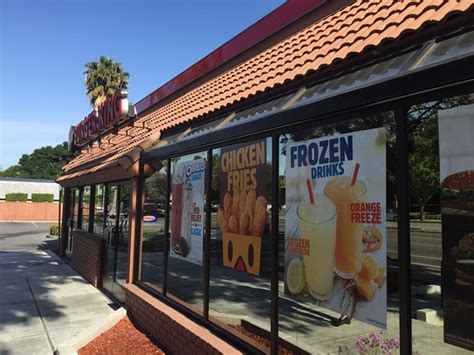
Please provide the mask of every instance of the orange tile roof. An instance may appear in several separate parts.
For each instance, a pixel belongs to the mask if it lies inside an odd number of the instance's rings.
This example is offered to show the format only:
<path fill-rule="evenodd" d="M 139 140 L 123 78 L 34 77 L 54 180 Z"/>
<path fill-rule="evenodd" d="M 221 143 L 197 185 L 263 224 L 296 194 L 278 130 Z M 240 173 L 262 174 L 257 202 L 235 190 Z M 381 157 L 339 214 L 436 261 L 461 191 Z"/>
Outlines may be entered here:
<path fill-rule="evenodd" d="M 118 136 L 109 133 L 102 141 L 110 140 L 111 145 L 106 148 L 96 145 L 82 153 L 64 167 L 66 174 L 57 180 L 61 181 L 93 172 L 113 165 L 121 158 L 152 134 L 207 114 L 304 75 L 311 71 L 317 71 L 351 55 L 361 54 L 364 50 L 382 45 L 388 41 L 397 39 L 408 33 L 422 30 L 423 26 L 445 20 L 452 15 L 470 11 L 474 9 L 474 0 L 357 0 L 350 5 L 292 35 L 251 58 L 189 91 L 173 101 L 160 107 L 136 119 L 135 125 L 144 124 L 153 130 L 151 132 L 138 128 L 125 127 L 120 130 Z M 92 167 L 77 171 L 88 163 L 96 160 L 101 161 Z M 128 130 L 137 133 L 133 138 L 125 135 Z"/>

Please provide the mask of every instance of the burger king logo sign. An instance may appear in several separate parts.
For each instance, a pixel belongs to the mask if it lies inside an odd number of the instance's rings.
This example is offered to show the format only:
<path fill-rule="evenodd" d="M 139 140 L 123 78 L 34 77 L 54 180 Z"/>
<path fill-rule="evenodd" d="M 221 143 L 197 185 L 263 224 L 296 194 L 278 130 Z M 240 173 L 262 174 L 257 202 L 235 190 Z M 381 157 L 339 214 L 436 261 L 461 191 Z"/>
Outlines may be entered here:
<path fill-rule="evenodd" d="M 155 222 L 157 221 L 157 216 L 151 215 L 146 215 L 143 217 L 143 221 L 146 222 L 150 222 L 148 223 Z"/>

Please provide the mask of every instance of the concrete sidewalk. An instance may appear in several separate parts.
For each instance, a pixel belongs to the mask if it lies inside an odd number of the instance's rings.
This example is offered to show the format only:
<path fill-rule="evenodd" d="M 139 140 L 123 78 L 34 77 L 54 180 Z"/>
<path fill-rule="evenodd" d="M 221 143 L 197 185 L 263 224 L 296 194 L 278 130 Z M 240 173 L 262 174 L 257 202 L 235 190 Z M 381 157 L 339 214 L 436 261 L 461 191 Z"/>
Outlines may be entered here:
<path fill-rule="evenodd" d="M 51 251 L 37 250 L 11 250 L 0 252 L 0 354 L 51 354 L 56 350 L 58 345 L 68 340 L 107 316 L 114 312 L 115 305 L 97 289 L 87 282 L 68 265 L 54 255 Z"/>

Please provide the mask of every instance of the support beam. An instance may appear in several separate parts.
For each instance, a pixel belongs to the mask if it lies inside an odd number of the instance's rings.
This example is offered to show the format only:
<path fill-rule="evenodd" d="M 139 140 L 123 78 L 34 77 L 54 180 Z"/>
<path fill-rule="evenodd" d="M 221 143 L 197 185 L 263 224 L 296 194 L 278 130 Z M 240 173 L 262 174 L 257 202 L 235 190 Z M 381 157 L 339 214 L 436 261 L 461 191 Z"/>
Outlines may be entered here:
<path fill-rule="evenodd" d="M 209 286 L 210 278 L 210 251 L 211 229 L 211 205 L 212 175 L 212 150 L 207 150 L 206 172 L 205 176 L 206 206 L 205 223 L 204 248 L 204 257 L 203 264 L 204 268 L 203 293 L 204 297 L 203 312 L 203 316 L 205 320 L 209 320 L 209 292 L 210 284 Z"/>
<path fill-rule="evenodd" d="M 168 258 L 170 247 L 170 239 L 169 241 L 170 235 L 169 231 L 170 215 L 170 205 L 171 183 L 171 159 L 167 159 L 166 172 L 166 177 L 167 181 L 166 186 L 166 196 L 165 215 L 164 230 L 165 240 L 164 261 L 163 270 L 164 274 L 163 285 L 163 294 L 165 297 L 167 292 L 168 270 Z"/>
<path fill-rule="evenodd" d="M 395 114 L 396 122 L 396 138 L 398 151 L 397 178 L 397 195 L 399 207 L 398 214 L 398 247 L 399 265 L 398 269 L 399 281 L 399 317 L 400 339 L 400 354 L 412 354 L 412 332 L 411 309 L 411 282 L 410 267 L 411 261 L 410 238 L 409 199 L 409 184 L 408 175 L 409 171 L 408 158 L 408 148 L 407 109 L 404 107 L 396 110 Z"/>
<path fill-rule="evenodd" d="M 271 217 L 271 261 L 271 354 L 278 355 L 278 345 L 279 339 L 278 326 L 279 328 L 278 285 L 279 279 L 278 274 L 279 244 L 278 246 L 279 220 L 279 150 L 278 135 L 272 135 L 272 202 Z"/>

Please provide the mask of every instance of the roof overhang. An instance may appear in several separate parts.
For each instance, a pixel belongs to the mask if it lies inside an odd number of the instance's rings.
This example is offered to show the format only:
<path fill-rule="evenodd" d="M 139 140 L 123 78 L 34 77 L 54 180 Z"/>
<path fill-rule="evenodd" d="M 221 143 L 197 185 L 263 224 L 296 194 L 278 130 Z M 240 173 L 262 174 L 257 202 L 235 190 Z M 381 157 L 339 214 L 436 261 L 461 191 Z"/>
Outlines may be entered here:
<path fill-rule="evenodd" d="M 465 32 L 472 21 L 474 6 L 470 1 L 454 2 L 442 1 L 435 5 L 428 2 L 402 1 L 389 5 L 383 2 L 356 2 L 323 18 L 319 18 L 328 8 L 349 0 L 331 0 L 265 41 L 257 45 L 200 79 L 138 116 L 131 126 L 121 127 L 103 137 L 65 166 L 66 175 L 59 178 L 60 182 L 114 167 L 115 162 L 156 132 L 163 132 L 166 136 L 154 149 L 157 155 L 182 154 L 182 150 L 204 147 L 208 148 L 217 141 L 243 139 L 257 128 L 265 132 L 303 120 L 316 120 L 328 115 L 378 104 L 384 100 L 395 100 L 401 97 L 455 82 L 470 77 L 464 66 L 437 75 L 436 68 L 424 65 L 421 72 L 408 62 L 404 67 L 389 68 L 391 72 L 380 80 L 365 79 L 364 85 L 346 85 L 348 80 L 359 82 L 365 71 L 380 70 L 383 74 L 385 65 L 392 61 L 377 63 L 413 49 L 422 49 L 421 53 L 436 62 L 434 66 L 440 67 L 439 57 L 445 59 L 444 52 L 451 56 L 443 66 L 453 62 L 460 63 L 470 59 L 453 58 L 451 54 L 465 51 L 464 47 L 472 48 L 472 40 L 447 52 L 442 50 L 443 44 L 449 42 L 446 38 L 456 37 L 460 29 Z M 430 55 L 430 49 L 441 48 L 437 55 Z M 423 73 L 435 73 L 432 77 L 423 78 Z M 424 81 L 408 80 L 420 76 Z M 174 133 L 179 137 L 175 140 L 169 139 Z M 417 61 L 426 64 L 422 55 Z M 292 96 L 297 89 L 301 97 Z M 339 90 L 325 90 L 333 86 Z M 293 33 L 298 26 L 305 27 Z M 382 91 L 373 93 L 373 87 Z M 267 43 L 277 41 L 267 48 Z M 455 77 L 460 69 L 460 78 Z M 273 119 L 262 119 L 270 115 Z M 422 42 L 431 41 L 429 46 Z M 283 118 L 290 111 L 290 117 Z M 275 111 L 272 104 L 279 107 Z M 339 102 L 343 98 L 348 101 Z"/>
<path fill-rule="evenodd" d="M 160 132 L 156 132 L 148 138 L 115 160 L 98 163 L 98 166 L 88 169 L 81 169 L 67 174 L 58 178 L 57 183 L 64 187 L 77 186 L 92 184 L 129 179 L 138 176 L 139 161 L 142 153 L 154 145 L 159 140 Z"/>
<path fill-rule="evenodd" d="M 285 96 L 279 97 L 255 107 L 251 107 L 228 115 L 220 120 L 185 130 L 168 137 L 164 135 L 159 144 L 142 154 L 143 161 L 147 163 L 171 157 L 176 157 L 194 152 L 244 140 L 247 136 L 264 135 L 281 133 L 296 126 L 301 127 L 305 124 L 312 124 L 336 115 L 341 119 L 360 110 L 366 110 L 382 103 L 388 104 L 407 99 L 416 95 L 425 94 L 451 86 L 474 88 L 474 30 L 440 41 L 434 40 L 425 44 L 419 48 L 355 70 L 329 80 L 318 83 L 308 88 L 304 87 Z M 443 56 L 437 53 L 451 53 Z M 193 132 L 202 132 L 193 136 Z"/>

